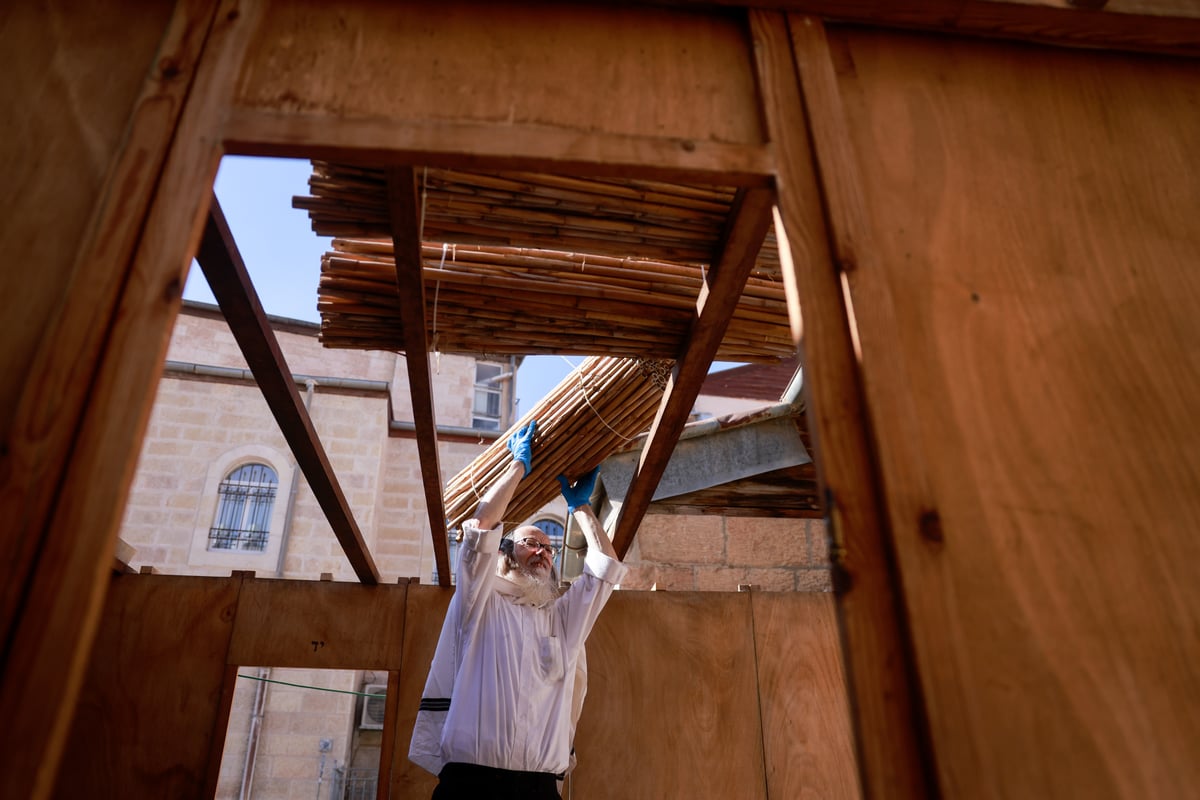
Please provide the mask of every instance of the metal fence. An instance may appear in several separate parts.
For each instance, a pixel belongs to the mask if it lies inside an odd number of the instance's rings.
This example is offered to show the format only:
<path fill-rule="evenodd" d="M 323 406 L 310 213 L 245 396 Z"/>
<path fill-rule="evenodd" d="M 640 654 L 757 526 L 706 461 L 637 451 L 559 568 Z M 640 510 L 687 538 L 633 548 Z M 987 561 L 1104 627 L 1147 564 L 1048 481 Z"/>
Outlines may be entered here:
<path fill-rule="evenodd" d="M 377 792 L 378 774 L 377 769 L 335 767 L 329 800 L 375 800 Z"/>

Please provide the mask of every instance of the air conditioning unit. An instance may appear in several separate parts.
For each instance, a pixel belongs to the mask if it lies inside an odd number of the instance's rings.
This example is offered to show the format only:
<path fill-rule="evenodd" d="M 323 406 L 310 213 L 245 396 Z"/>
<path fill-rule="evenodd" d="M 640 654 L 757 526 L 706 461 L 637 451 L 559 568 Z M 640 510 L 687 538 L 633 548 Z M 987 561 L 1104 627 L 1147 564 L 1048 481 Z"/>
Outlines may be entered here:
<path fill-rule="evenodd" d="M 360 724 L 361 729 L 381 730 L 384 726 L 387 684 L 369 684 L 364 687 L 364 694 L 367 695 L 363 700 Z"/>

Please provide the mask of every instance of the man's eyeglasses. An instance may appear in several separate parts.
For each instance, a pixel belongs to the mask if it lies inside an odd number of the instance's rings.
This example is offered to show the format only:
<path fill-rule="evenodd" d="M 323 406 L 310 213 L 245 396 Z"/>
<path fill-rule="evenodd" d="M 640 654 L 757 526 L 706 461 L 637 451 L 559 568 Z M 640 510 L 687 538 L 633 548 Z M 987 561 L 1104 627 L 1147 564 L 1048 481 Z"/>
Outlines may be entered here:
<path fill-rule="evenodd" d="M 553 559 L 558 553 L 560 548 L 551 544 L 544 543 L 532 537 L 515 540 L 531 550 L 536 550 L 540 549 L 546 551 Z"/>

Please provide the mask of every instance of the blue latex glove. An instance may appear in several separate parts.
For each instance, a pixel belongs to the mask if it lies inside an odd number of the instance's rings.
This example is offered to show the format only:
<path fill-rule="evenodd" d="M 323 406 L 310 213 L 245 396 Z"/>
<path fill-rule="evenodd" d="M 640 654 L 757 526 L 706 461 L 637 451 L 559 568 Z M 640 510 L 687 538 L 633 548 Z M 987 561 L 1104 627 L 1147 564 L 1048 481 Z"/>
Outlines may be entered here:
<path fill-rule="evenodd" d="M 512 434 L 507 441 L 507 446 L 515 461 L 520 461 L 524 467 L 524 476 L 528 475 L 531 469 L 531 453 L 533 438 L 536 431 L 537 421 L 533 420 L 524 427 Z"/>
<path fill-rule="evenodd" d="M 577 480 L 574 485 L 570 485 L 565 475 L 560 475 L 556 478 L 560 484 L 562 494 L 567 503 L 569 513 L 574 511 L 578 507 L 589 503 L 600 468 L 599 464 L 588 473 Z"/>

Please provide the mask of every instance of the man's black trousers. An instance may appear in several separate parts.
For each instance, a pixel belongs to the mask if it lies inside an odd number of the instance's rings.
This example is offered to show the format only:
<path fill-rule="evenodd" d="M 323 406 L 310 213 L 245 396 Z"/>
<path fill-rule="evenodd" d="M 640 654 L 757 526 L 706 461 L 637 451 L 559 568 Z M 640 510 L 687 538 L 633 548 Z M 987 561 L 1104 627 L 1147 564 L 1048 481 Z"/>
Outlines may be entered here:
<path fill-rule="evenodd" d="M 431 800 L 479 800 L 484 797 L 490 800 L 561 800 L 557 787 L 557 777 L 550 773 L 513 771 L 470 764 L 450 762 L 445 765 L 439 775 L 439 783 L 433 793 Z"/>

